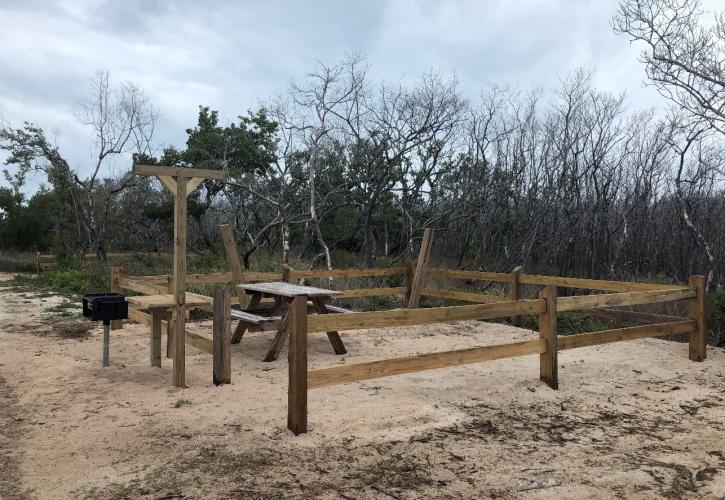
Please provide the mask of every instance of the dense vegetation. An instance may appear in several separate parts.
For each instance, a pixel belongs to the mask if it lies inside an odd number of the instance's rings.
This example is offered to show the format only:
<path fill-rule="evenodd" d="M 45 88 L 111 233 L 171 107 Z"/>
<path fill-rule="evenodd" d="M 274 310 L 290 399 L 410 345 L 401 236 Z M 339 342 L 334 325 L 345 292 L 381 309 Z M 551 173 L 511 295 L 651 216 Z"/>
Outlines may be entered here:
<path fill-rule="evenodd" d="M 90 171 L 69 164 L 39 126 L 0 129 L 0 145 L 8 154 L 6 176 L 11 187 L 0 190 L 0 243 L 4 249 L 48 251 L 68 259 L 91 250 L 103 261 L 108 250 L 168 250 L 173 237 L 171 196 L 155 181 L 125 174 L 109 177 L 107 163 L 113 156 L 130 157 L 137 163 L 224 169 L 229 173 L 229 182 L 208 181 L 189 198 L 190 248 L 203 253 L 220 253 L 217 225 L 230 222 L 235 229 L 246 266 L 269 260 L 341 267 L 340 256 L 356 252 L 362 265 L 388 265 L 413 255 L 421 228 L 436 227 L 435 253 L 450 266 L 505 270 L 520 264 L 525 270 L 596 278 L 685 280 L 690 273 L 708 274 L 710 291 L 718 287 L 725 265 L 725 200 L 723 188 L 723 86 L 722 61 L 722 24 L 700 29 L 697 9 L 681 9 L 680 2 L 624 2 L 614 28 L 650 45 L 642 55 L 653 83 L 672 104 L 666 113 L 630 109 L 624 97 L 595 89 L 590 74 L 581 70 L 563 79 L 557 89 L 525 90 L 490 85 L 474 100 L 462 95 L 457 80 L 432 72 L 413 82 L 394 84 L 370 81 L 366 60 L 356 55 L 332 65 L 321 65 L 280 97 L 230 123 L 220 123 L 218 111 L 200 106 L 196 125 L 188 129 L 185 147 L 170 146 L 153 155 L 153 126 L 158 115 L 140 88 L 127 83 L 114 93 L 105 72 L 93 77 L 91 93 L 77 114 L 95 136 L 99 159 Z M 47 173 L 47 186 L 26 200 L 21 193 L 26 174 L 32 169 Z M 662 43 L 678 64 L 707 82 L 686 81 L 662 60 Z M 692 61 L 692 44 L 708 42 L 708 49 Z M 657 31 L 661 24 L 690 27 L 699 31 Z M 705 98 L 698 102 L 687 89 Z"/>

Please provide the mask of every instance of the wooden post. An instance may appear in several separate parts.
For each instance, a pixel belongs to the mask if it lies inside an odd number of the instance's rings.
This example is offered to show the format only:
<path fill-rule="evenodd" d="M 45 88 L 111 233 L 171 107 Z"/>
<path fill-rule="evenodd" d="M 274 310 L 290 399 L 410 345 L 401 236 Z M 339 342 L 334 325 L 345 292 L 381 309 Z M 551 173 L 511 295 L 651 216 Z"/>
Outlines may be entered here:
<path fill-rule="evenodd" d="M 539 294 L 539 298 L 546 300 L 546 311 L 539 314 L 539 324 L 540 338 L 547 340 L 547 351 L 540 354 L 540 379 L 553 389 L 558 389 L 558 355 L 557 332 L 557 291 L 555 286 L 546 286 Z"/>
<path fill-rule="evenodd" d="M 296 435 L 307 432 L 307 296 L 298 296 L 292 300 L 288 314 L 289 322 L 289 338 L 288 359 L 289 375 L 288 398 L 288 428 Z"/>
<path fill-rule="evenodd" d="M 38 274 L 39 275 L 41 271 L 41 267 L 40 256 L 41 254 L 38 250 L 36 253 L 36 274 Z"/>
<path fill-rule="evenodd" d="M 244 283 L 244 276 L 241 263 L 234 236 L 231 226 L 227 224 L 219 225 L 219 227 L 225 250 L 227 260 L 233 279 L 234 285 L 238 285 Z M 239 289 L 235 286 L 235 293 L 239 300 L 240 308 L 243 309 L 247 306 L 247 295 L 244 291 Z"/>
<path fill-rule="evenodd" d="M 167 316 L 167 351 L 166 358 L 172 359 L 174 355 L 174 345 L 173 341 L 174 335 L 174 326 L 175 310 L 169 310 Z M 174 284 L 172 276 L 168 276 L 167 281 L 167 291 L 170 295 L 174 293 Z"/>
<path fill-rule="evenodd" d="M 432 242 L 433 230 L 430 228 L 426 228 L 422 239 L 416 267 L 410 290 L 410 297 L 406 306 L 410 309 L 418 308 L 421 295 L 425 282 L 425 277 L 427 272 L 427 268 Z"/>
<path fill-rule="evenodd" d="M 111 273 L 110 284 L 112 293 L 122 293 L 122 289 L 120 287 L 120 279 L 122 275 L 122 268 L 113 266 L 115 267 L 111 267 Z M 110 330 L 115 330 L 122 329 L 123 325 L 122 320 L 111 320 Z"/>
<path fill-rule="evenodd" d="M 227 288 L 217 287 L 214 292 L 213 301 L 213 381 L 214 385 L 228 384 L 231 383 L 231 320 L 230 293 Z"/>
<path fill-rule="evenodd" d="M 516 301 L 520 300 L 520 278 L 522 267 L 518 266 L 513 269 L 511 274 L 512 278 L 511 285 L 511 300 Z M 511 318 L 511 322 L 513 326 L 520 327 L 521 325 L 521 317 L 518 315 L 512 315 Z"/>
<path fill-rule="evenodd" d="M 288 264 L 282 264 L 282 281 L 285 282 L 290 282 L 291 270 Z"/>
<path fill-rule="evenodd" d="M 187 177 L 178 176 L 177 181 L 177 190 L 174 202 L 174 290 L 175 300 L 174 343 L 173 374 L 173 385 L 177 387 L 185 387 L 185 333 L 186 311 L 185 295 L 186 291 L 186 257 L 187 235 Z"/>
<path fill-rule="evenodd" d="M 690 277 L 688 283 L 690 287 L 694 288 L 696 292 L 696 296 L 690 299 L 689 308 L 689 318 L 696 322 L 696 330 L 689 335 L 689 359 L 693 361 L 704 361 L 706 357 L 705 311 L 706 283 L 706 276 L 696 275 Z"/>
<path fill-rule="evenodd" d="M 150 362 L 151 366 L 161 367 L 161 327 L 162 317 L 164 314 L 164 310 L 150 309 L 151 321 L 150 358 Z"/>

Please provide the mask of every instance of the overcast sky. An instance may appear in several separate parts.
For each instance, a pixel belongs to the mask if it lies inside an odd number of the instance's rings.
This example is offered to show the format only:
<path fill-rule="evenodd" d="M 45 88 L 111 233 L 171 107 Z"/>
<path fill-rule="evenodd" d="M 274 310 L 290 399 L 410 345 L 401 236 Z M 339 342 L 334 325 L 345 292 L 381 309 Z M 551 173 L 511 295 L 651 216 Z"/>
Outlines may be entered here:
<path fill-rule="evenodd" d="M 99 69 L 110 70 L 113 82 L 129 80 L 142 86 L 161 115 L 156 137 L 158 144 L 184 146 L 185 129 L 194 125 L 199 105 L 209 105 L 229 121 L 273 95 L 285 92 L 291 80 L 300 78 L 320 60 L 332 64 L 351 51 L 366 54 L 374 80 L 396 80 L 415 77 L 432 68 L 457 74 L 465 93 L 474 99 L 485 85 L 495 83 L 548 88 L 579 66 L 596 70 L 594 81 L 598 88 L 618 93 L 626 90 L 630 110 L 661 104 L 661 99 L 652 89 L 643 87 L 644 70 L 637 61 L 638 47 L 632 47 L 625 37 L 613 35 L 609 23 L 618 3 L 614 0 L 382 1 L 269 1 L 265 2 L 217 1 L 114 1 L 0 0 L 0 118 L 19 126 L 26 119 L 50 132 L 59 145 L 63 155 L 83 172 L 92 162 L 93 146 L 88 130 L 78 124 L 71 111 L 86 90 L 89 76 Z"/>

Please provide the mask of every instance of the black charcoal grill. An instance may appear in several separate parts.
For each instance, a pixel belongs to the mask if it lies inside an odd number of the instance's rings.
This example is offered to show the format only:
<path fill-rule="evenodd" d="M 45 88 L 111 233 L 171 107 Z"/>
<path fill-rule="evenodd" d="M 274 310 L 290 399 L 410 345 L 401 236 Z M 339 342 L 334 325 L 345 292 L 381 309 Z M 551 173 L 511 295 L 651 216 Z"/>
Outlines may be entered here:
<path fill-rule="evenodd" d="M 83 316 L 88 318 L 92 321 L 102 321 L 104 325 L 103 352 L 103 366 L 108 368 L 109 364 L 110 322 L 114 320 L 128 319 L 128 304 L 123 295 L 115 293 L 97 293 L 95 294 L 88 294 L 83 297 Z"/>

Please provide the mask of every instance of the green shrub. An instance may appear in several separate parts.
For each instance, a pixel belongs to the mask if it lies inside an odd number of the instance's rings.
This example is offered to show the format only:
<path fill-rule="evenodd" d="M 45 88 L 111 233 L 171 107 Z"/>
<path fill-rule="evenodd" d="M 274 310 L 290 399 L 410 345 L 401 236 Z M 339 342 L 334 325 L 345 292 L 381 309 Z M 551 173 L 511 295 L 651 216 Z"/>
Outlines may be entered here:
<path fill-rule="evenodd" d="M 0 271 L 7 272 L 36 272 L 36 254 L 31 253 L 0 252 Z"/>

